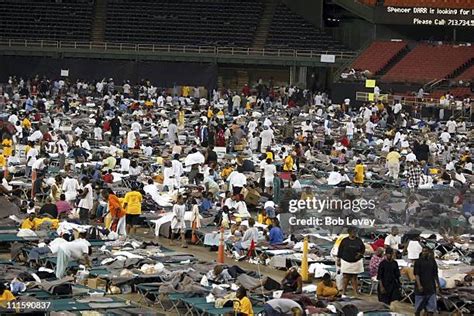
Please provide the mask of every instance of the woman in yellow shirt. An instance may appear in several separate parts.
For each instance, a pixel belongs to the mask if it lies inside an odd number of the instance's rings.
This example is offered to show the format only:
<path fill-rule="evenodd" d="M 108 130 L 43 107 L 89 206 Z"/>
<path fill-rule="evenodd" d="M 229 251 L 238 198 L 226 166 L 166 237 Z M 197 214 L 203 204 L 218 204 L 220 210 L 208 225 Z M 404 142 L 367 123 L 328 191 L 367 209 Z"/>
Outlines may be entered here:
<path fill-rule="evenodd" d="M 335 300 L 337 296 L 341 295 L 340 294 L 335 283 L 336 282 L 331 281 L 331 278 L 329 273 L 325 273 L 327 274 L 324 274 L 322 280 L 317 286 L 317 299 L 321 300 Z"/>
<path fill-rule="evenodd" d="M 31 129 L 31 123 L 29 119 L 27 118 L 29 117 L 25 117 L 22 122 L 22 127 L 27 129 Z"/>
<path fill-rule="evenodd" d="M 3 155 L 7 158 L 12 155 L 13 149 L 13 142 L 11 138 L 8 137 L 10 136 L 4 136 L 2 143 L 3 149 Z"/>
<path fill-rule="evenodd" d="M 361 161 L 362 160 L 358 160 L 354 170 L 354 183 L 358 185 L 363 185 L 365 177 L 365 170 L 364 166 Z"/>
<path fill-rule="evenodd" d="M 234 311 L 236 315 L 241 316 L 253 316 L 254 314 L 252 304 L 250 300 L 247 296 L 247 292 L 245 288 L 244 287 L 240 287 L 237 291 L 236 296 L 238 300 L 234 301 Z"/>
<path fill-rule="evenodd" d="M 125 194 L 124 201 L 124 207 L 126 211 L 126 220 L 127 234 L 128 236 L 131 232 L 136 233 L 136 229 L 138 224 L 139 217 L 141 214 L 141 204 L 143 199 L 142 194 L 138 191 L 136 186 L 132 186 L 132 191 Z"/>
<path fill-rule="evenodd" d="M 185 125 L 185 113 L 183 108 L 181 107 L 180 106 L 178 113 L 178 128 L 180 129 L 184 129 Z"/>
<path fill-rule="evenodd" d="M 294 161 L 293 157 L 296 155 L 293 152 L 287 156 L 284 160 L 283 170 L 287 172 L 292 172 L 293 170 Z"/>
<path fill-rule="evenodd" d="M 15 297 L 10 290 L 7 289 L 4 283 L 0 283 L 0 306 L 5 307 L 7 302 L 12 301 L 16 299 Z"/>

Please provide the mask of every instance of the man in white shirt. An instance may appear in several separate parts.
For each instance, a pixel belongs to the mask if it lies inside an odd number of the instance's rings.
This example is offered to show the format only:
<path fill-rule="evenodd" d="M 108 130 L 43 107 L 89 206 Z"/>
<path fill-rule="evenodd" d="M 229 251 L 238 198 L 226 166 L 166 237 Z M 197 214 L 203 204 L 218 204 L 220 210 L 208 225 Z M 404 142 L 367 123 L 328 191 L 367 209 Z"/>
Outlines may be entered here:
<path fill-rule="evenodd" d="M 246 177 L 244 174 L 237 171 L 233 171 L 228 177 L 229 185 L 232 189 L 234 195 L 239 194 L 240 194 L 244 186 L 247 184 Z"/>
<path fill-rule="evenodd" d="M 406 158 L 406 162 L 413 162 L 417 161 L 416 155 L 411 151 L 407 154 Z"/>
<path fill-rule="evenodd" d="M 34 127 L 36 128 L 34 132 L 28 137 L 28 141 L 35 142 L 36 142 L 43 139 L 43 135 L 41 131 L 40 131 L 38 127 Z"/>
<path fill-rule="evenodd" d="M 89 214 L 93 207 L 94 201 L 94 192 L 91 184 L 89 178 L 85 177 L 82 179 L 83 185 L 81 196 L 81 198 L 78 205 L 79 209 L 79 215 L 80 221 L 82 225 L 87 225 L 89 221 Z"/>
<path fill-rule="evenodd" d="M 398 251 L 401 244 L 401 237 L 399 234 L 398 228 L 396 227 L 392 227 L 391 232 L 392 233 L 388 234 L 384 241 L 384 244 L 386 248 L 391 248 L 395 250 L 396 251 Z"/>
<path fill-rule="evenodd" d="M 91 267 L 91 262 L 89 257 L 92 253 L 91 244 L 87 240 L 83 238 L 85 234 L 82 234 L 81 238 L 77 239 L 73 241 L 59 244 L 57 255 L 57 262 L 56 269 L 55 273 L 57 278 L 60 279 L 64 276 L 70 261 L 84 261 L 87 267 Z"/>
<path fill-rule="evenodd" d="M 34 147 L 34 144 L 30 143 L 30 145 L 31 147 L 26 156 L 26 161 L 27 159 L 26 165 L 26 169 L 25 173 L 26 177 L 30 177 L 32 170 L 33 165 L 35 162 L 39 154 L 38 150 Z"/>
<path fill-rule="evenodd" d="M 352 120 L 346 124 L 346 134 L 348 139 L 351 140 L 353 139 L 354 132 L 355 126 Z"/>
<path fill-rule="evenodd" d="M 446 144 L 450 142 L 451 137 L 450 132 L 449 134 L 447 130 L 446 130 L 441 133 L 440 138 L 442 141 L 442 142 Z"/>
<path fill-rule="evenodd" d="M 274 176 L 277 172 L 276 166 L 273 164 L 271 159 L 267 158 L 266 163 L 263 168 L 263 176 L 265 183 L 265 188 L 269 194 L 271 192 L 273 185 Z"/>
<path fill-rule="evenodd" d="M 234 113 L 239 110 L 241 102 L 241 97 L 237 94 L 235 94 L 232 98 L 233 109 L 233 113 Z"/>
<path fill-rule="evenodd" d="M 172 161 L 171 160 L 171 164 L 174 176 L 175 176 L 175 183 L 178 189 L 180 188 L 181 177 L 184 172 L 183 164 L 179 161 L 179 154 L 175 154 Z"/>
<path fill-rule="evenodd" d="M 402 105 L 399 100 L 394 106 L 393 111 L 396 116 L 402 109 Z"/>
<path fill-rule="evenodd" d="M 456 133 L 457 123 L 453 120 L 452 116 L 446 123 L 447 132 L 452 135 L 454 135 Z"/>
<path fill-rule="evenodd" d="M 365 130 L 367 138 L 370 144 L 371 141 L 372 142 L 373 139 L 374 129 L 376 126 L 370 119 L 366 124 L 366 128 Z"/>
<path fill-rule="evenodd" d="M 264 153 L 266 152 L 267 147 L 271 146 L 274 137 L 273 130 L 268 127 L 269 126 L 264 126 L 264 130 L 262 131 L 260 135 L 261 139 L 261 152 Z"/>
<path fill-rule="evenodd" d="M 156 203 L 159 204 L 160 200 L 160 196 L 158 188 L 155 184 L 153 179 L 149 179 L 147 183 L 149 183 L 143 187 L 144 192 L 147 194 L 149 194 Z"/>
<path fill-rule="evenodd" d="M 241 240 L 234 244 L 235 251 L 236 250 L 239 254 L 240 255 L 243 250 L 249 249 L 253 241 L 254 245 L 258 244 L 257 243 L 259 234 L 258 235 L 258 230 L 255 226 L 254 228 L 255 222 L 254 217 L 253 219 L 252 217 L 248 219 L 248 228 L 245 232 Z"/>

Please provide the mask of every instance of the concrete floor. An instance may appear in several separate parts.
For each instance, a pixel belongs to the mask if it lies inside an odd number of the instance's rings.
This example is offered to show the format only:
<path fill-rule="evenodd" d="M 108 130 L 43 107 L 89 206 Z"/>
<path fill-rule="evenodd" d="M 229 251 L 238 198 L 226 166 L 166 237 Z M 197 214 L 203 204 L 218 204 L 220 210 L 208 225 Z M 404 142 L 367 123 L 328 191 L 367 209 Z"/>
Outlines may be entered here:
<path fill-rule="evenodd" d="M 148 230 L 139 230 L 137 235 L 144 239 L 153 240 L 163 245 L 163 246 L 178 252 L 183 252 L 191 254 L 201 261 L 210 262 L 215 262 L 217 258 L 217 252 L 211 252 L 209 248 L 202 245 L 194 245 L 188 244 L 188 248 L 184 249 L 180 247 L 177 241 L 174 246 L 170 245 L 169 239 L 161 237 L 153 237 L 153 233 Z M 264 275 L 272 278 L 278 281 L 282 280 L 285 274 L 285 271 L 262 265 L 258 266 L 245 261 L 239 262 L 229 257 L 225 257 L 225 264 L 230 265 L 237 265 L 246 270 L 259 272 Z M 414 307 L 410 304 L 397 302 L 393 304 L 393 312 L 397 312 L 406 315 L 414 315 Z M 362 294 L 359 298 L 369 301 L 378 301 L 377 296 L 375 295 Z M 179 315 L 176 313 L 165 313 L 168 315 Z M 164 311 L 158 310 L 163 313 Z"/>
<path fill-rule="evenodd" d="M 188 245 L 188 248 L 184 249 L 179 246 L 176 241 L 174 246 L 170 246 L 170 240 L 162 237 L 158 238 L 154 237 L 152 232 L 147 229 L 141 229 L 137 232 L 136 239 L 152 240 L 157 242 L 168 248 L 178 252 L 183 252 L 191 254 L 201 261 L 210 262 L 215 262 L 218 254 L 209 250 L 209 248 L 201 245 Z M 275 280 L 279 281 L 283 279 L 285 271 L 265 266 L 259 266 L 246 262 L 238 262 L 231 258 L 225 257 L 225 264 L 232 265 L 239 265 L 243 270 L 256 271 Z M 148 307 L 151 315 L 181 315 L 185 313 L 168 312 L 163 310 L 156 305 L 152 306 L 148 304 L 141 295 L 134 293 L 133 294 L 117 295 L 116 296 L 139 304 L 144 307 Z M 395 303 L 393 311 L 406 315 L 414 315 L 414 310 L 410 304 L 402 303 Z M 377 299 L 376 295 L 369 296 L 368 294 L 362 294 L 360 298 L 369 301 L 376 301 Z M 0 253 L 0 259 L 9 259 L 9 253 Z"/>

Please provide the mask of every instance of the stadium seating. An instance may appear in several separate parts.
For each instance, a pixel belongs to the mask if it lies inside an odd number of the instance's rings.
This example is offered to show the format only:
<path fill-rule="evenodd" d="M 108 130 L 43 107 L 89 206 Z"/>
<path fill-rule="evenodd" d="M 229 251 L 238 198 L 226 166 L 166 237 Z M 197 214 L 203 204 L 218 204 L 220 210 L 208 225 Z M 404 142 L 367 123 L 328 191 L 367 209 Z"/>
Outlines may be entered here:
<path fill-rule="evenodd" d="M 291 11 L 286 5 L 280 4 L 277 8 L 271 24 L 266 44 L 266 47 L 270 48 L 287 49 L 301 49 L 324 50 L 335 50 L 339 51 L 344 50 L 344 46 L 332 38 L 332 37 L 305 20 L 300 16 Z"/>
<path fill-rule="evenodd" d="M 400 61 L 392 67 L 382 79 L 384 82 L 402 82 L 425 83 L 433 80 L 446 78 L 453 74 L 458 69 L 469 62 L 474 56 L 474 47 L 445 45 L 435 46 L 427 44 L 419 44 Z"/>
<path fill-rule="evenodd" d="M 474 0 L 385 0 L 384 3 L 385 6 L 409 7 L 423 7 L 444 8 L 461 8 L 472 9 L 474 5 Z"/>
<path fill-rule="evenodd" d="M 458 76 L 456 78 L 457 80 L 472 81 L 474 82 L 474 65 L 471 66 Z"/>
<path fill-rule="evenodd" d="M 407 42 L 403 41 L 376 41 L 371 44 L 354 62 L 351 67 L 357 70 L 369 70 L 373 74 L 377 75 L 382 69 L 400 53 L 407 48 Z"/>
<path fill-rule="evenodd" d="M 25 1 L 5 0 L 0 2 L 0 37 L 18 39 L 38 39 L 82 41 L 88 41 L 90 36 L 93 6 L 92 1 L 68 1 L 64 0 L 60 3 L 49 0 Z"/>
<path fill-rule="evenodd" d="M 359 0 L 360 3 L 370 6 L 375 6 L 375 5 L 377 1 L 375 0 Z"/>
<path fill-rule="evenodd" d="M 105 40 L 111 42 L 124 42 L 143 43 L 161 45 L 210 45 L 250 47 L 252 43 L 253 37 L 263 10 L 262 2 L 255 0 L 237 0 L 221 1 L 199 0 L 186 0 L 178 1 L 166 0 L 148 1 L 144 0 L 134 1 L 108 0 L 107 17 L 105 33 Z"/>

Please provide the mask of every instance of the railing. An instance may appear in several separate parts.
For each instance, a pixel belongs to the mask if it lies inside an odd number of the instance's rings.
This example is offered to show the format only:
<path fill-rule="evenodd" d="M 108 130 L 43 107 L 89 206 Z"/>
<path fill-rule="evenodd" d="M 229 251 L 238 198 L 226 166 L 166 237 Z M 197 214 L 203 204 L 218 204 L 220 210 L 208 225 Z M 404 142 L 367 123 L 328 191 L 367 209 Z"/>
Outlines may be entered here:
<path fill-rule="evenodd" d="M 80 42 L 68 41 L 31 40 L 10 39 L 0 39 L 0 47 L 6 47 L 45 48 L 75 50 L 100 50 L 106 52 L 114 52 L 118 51 L 123 52 L 152 53 L 194 54 L 220 56 L 242 56 L 265 57 L 302 58 L 313 59 L 325 54 L 331 55 L 335 55 L 337 59 L 352 59 L 356 56 L 356 52 L 334 51 L 294 50 L 288 49 L 260 49 L 232 47 L 196 46 L 163 45 L 149 44 L 113 43 Z"/>

